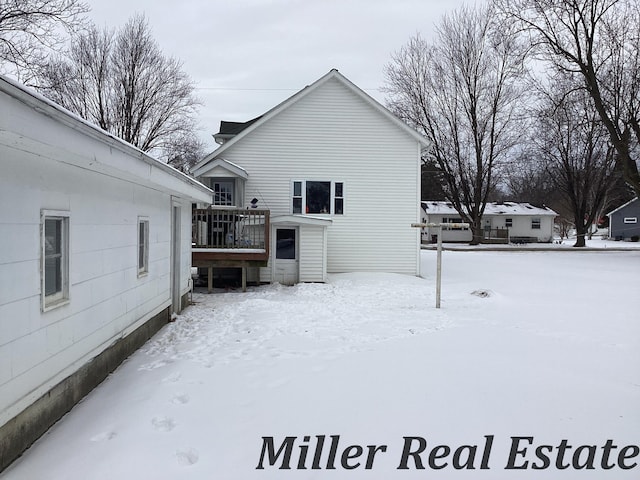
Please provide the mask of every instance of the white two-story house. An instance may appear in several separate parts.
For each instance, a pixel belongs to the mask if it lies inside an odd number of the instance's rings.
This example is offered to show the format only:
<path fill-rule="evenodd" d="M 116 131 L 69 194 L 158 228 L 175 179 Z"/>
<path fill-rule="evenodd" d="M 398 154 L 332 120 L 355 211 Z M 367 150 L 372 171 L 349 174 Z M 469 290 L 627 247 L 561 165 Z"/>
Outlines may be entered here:
<path fill-rule="evenodd" d="M 194 264 L 201 266 L 247 266 L 249 278 L 257 281 L 290 284 L 301 282 L 325 282 L 328 273 L 363 271 L 379 271 L 419 275 L 420 231 L 410 225 L 420 220 L 420 156 L 426 140 L 336 70 L 332 71 L 264 114 L 245 123 L 222 122 L 220 131 L 215 137 L 221 146 L 192 168 L 193 175 L 214 191 L 210 212 L 198 210 L 194 218 L 195 245 Z"/>

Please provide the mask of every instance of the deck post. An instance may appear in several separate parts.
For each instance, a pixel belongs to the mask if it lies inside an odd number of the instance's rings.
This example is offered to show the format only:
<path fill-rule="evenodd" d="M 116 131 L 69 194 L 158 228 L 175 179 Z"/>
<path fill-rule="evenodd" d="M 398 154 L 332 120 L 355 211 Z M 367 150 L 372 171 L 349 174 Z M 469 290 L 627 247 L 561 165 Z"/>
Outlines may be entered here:
<path fill-rule="evenodd" d="M 242 270 L 242 291 L 245 292 L 246 292 L 247 284 L 247 267 L 245 266 L 243 266 L 241 270 Z"/>
<path fill-rule="evenodd" d="M 208 279 L 207 277 L 208 283 L 208 293 L 212 293 L 213 289 L 213 266 L 210 265 L 208 268 Z"/>

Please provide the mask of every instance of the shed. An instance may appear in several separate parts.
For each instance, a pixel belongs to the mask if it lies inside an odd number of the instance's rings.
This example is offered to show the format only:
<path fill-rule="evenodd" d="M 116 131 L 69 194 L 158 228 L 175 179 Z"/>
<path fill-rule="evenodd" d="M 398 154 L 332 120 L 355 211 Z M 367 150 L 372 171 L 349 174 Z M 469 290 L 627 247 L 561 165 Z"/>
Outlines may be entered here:
<path fill-rule="evenodd" d="M 640 202 L 638 196 L 607 214 L 609 218 L 609 237 L 616 240 L 631 240 L 640 238 Z"/>

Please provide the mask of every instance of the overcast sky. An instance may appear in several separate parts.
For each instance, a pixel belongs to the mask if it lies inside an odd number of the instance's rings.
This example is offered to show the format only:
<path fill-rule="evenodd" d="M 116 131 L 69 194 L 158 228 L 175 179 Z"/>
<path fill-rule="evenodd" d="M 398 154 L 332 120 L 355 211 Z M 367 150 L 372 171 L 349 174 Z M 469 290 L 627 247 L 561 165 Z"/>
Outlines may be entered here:
<path fill-rule="evenodd" d="M 220 120 L 245 121 L 260 115 L 335 68 L 383 104 L 384 96 L 379 90 L 384 81 L 383 69 L 396 51 L 418 32 L 425 38 L 432 38 L 434 26 L 445 12 L 451 11 L 463 4 L 462 0 L 147 0 L 86 0 L 93 10 L 88 15 L 99 26 L 119 28 L 135 13 L 144 13 L 148 19 L 153 36 L 165 54 L 183 61 L 183 69 L 196 83 L 198 96 L 203 102 L 199 119 L 203 129 L 200 135 L 211 151 L 215 146 L 211 135 L 217 132 Z"/>

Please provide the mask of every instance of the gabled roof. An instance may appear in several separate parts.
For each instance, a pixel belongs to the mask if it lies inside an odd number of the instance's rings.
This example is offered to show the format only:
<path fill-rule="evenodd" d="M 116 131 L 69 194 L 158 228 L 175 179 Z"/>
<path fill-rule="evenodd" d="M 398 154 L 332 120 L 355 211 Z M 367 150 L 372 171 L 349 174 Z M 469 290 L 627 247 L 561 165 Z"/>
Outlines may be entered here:
<path fill-rule="evenodd" d="M 613 210 L 611 212 L 607 213 L 607 216 L 609 216 L 615 213 L 633 203 L 637 201 L 640 197 L 635 197 L 629 201 Z"/>
<path fill-rule="evenodd" d="M 196 177 L 201 167 L 214 158 L 218 157 L 226 150 L 256 129 L 289 107 L 320 87 L 327 82 L 333 79 L 338 80 L 352 92 L 371 106 L 386 118 L 393 124 L 413 138 L 423 146 L 428 146 L 427 140 L 417 132 L 404 123 L 394 115 L 386 108 L 350 81 L 337 70 L 333 69 L 312 84 L 306 87 L 284 101 L 261 116 L 251 121 L 247 122 L 248 126 L 244 127 L 239 133 L 231 138 L 193 167 L 191 171 Z"/>
<path fill-rule="evenodd" d="M 528 203 L 506 202 L 491 202 L 486 204 L 484 215 L 504 215 L 517 216 L 528 215 L 543 216 L 547 215 L 552 216 L 557 216 L 556 212 L 546 206 L 540 207 L 535 206 Z M 452 203 L 444 201 L 422 201 L 421 205 L 424 211 L 428 214 L 434 214 L 459 215 Z"/>
<path fill-rule="evenodd" d="M 212 162 L 208 163 L 202 167 L 198 173 L 198 176 L 201 176 L 209 172 L 217 167 L 221 168 L 231 173 L 234 177 L 238 177 L 248 179 L 248 174 L 246 170 L 240 166 L 223 158 L 217 158 Z"/>
<path fill-rule="evenodd" d="M 250 126 L 262 117 L 261 116 L 245 122 L 220 121 L 220 131 L 214 135 L 214 138 L 217 143 L 221 144 L 230 139 Z"/>

